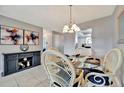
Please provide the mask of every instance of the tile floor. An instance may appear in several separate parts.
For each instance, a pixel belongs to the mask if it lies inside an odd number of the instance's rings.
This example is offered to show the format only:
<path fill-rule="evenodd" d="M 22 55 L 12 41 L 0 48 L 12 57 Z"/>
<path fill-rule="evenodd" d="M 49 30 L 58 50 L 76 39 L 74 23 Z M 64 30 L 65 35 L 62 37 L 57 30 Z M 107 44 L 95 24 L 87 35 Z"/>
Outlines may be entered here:
<path fill-rule="evenodd" d="M 47 74 L 46 76 L 45 71 L 43 67 L 44 66 L 38 66 L 36 67 L 31 68 L 27 70 L 26 70 L 13 74 L 3 77 L 0 78 L 0 87 L 47 87 L 49 86 L 49 82 L 47 78 Z"/>

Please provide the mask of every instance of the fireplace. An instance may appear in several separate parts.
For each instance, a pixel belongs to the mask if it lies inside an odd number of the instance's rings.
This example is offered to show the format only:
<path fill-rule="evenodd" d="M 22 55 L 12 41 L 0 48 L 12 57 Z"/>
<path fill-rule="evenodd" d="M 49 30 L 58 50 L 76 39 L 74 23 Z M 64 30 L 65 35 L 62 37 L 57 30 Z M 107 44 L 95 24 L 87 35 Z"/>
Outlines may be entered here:
<path fill-rule="evenodd" d="M 4 56 L 4 72 L 3 76 L 4 76 L 17 72 L 31 68 L 35 66 L 37 66 L 41 64 L 41 62 L 40 57 L 41 59 L 40 51 L 35 51 L 33 52 L 27 52 L 15 53 L 3 54 Z"/>
<path fill-rule="evenodd" d="M 33 59 L 32 61 L 33 57 L 26 57 L 18 59 L 18 62 L 17 69 L 20 70 L 31 67 L 32 65 Z"/>

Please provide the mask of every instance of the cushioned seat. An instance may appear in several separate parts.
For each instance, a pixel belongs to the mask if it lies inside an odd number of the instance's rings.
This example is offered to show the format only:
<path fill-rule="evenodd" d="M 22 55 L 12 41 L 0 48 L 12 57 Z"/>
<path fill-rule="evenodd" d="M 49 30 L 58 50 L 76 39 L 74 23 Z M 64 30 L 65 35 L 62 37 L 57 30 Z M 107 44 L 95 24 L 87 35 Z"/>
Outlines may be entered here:
<path fill-rule="evenodd" d="M 111 86 L 113 83 L 112 78 L 107 75 L 103 73 L 93 72 L 95 73 L 91 72 L 93 73 L 89 73 L 87 77 L 86 76 L 87 80 L 87 86 L 98 87 Z"/>
<path fill-rule="evenodd" d="M 104 86 L 114 86 L 112 85 L 120 86 L 120 82 L 118 78 L 116 77 L 117 69 L 118 71 L 121 65 L 122 61 L 123 56 L 122 58 L 122 54 L 120 50 L 121 49 L 116 49 L 118 48 L 114 49 L 113 49 L 106 54 L 104 60 L 104 62 L 103 71 L 97 69 L 87 68 L 83 68 L 84 72 L 85 86 L 90 86 L 91 88 L 91 86 L 95 87 L 96 86 L 101 86 L 99 87 Z"/>

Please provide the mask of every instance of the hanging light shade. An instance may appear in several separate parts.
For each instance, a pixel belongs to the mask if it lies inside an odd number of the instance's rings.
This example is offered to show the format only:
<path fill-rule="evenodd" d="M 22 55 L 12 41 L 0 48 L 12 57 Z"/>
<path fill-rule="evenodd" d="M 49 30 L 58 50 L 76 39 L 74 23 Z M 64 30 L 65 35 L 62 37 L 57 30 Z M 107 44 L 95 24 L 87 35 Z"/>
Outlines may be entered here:
<path fill-rule="evenodd" d="M 73 33 L 79 31 L 80 31 L 80 29 L 77 25 L 72 22 L 72 5 L 68 6 L 70 7 L 70 20 L 69 24 L 64 26 L 63 31 L 63 33 Z"/>

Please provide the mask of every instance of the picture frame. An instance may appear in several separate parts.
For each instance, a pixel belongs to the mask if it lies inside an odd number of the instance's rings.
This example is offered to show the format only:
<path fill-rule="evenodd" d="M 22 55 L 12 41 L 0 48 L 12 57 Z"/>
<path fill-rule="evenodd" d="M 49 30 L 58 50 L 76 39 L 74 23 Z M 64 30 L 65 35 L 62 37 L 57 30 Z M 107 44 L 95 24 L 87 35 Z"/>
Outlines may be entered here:
<path fill-rule="evenodd" d="M 3 45 L 19 45 L 24 44 L 23 41 L 24 36 L 23 31 L 24 30 L 16 27 L 15 27 L 3 25 L 0 25 L 0 44 Z"/>
<path fill-rule="evenodd" d="M 39 32 L 27 30 L 24 30 L 24 44 L 33 45 L 39 45 Z"/>

